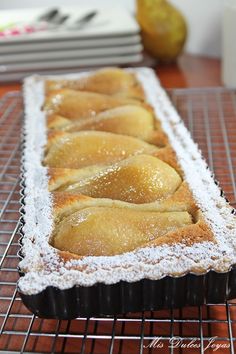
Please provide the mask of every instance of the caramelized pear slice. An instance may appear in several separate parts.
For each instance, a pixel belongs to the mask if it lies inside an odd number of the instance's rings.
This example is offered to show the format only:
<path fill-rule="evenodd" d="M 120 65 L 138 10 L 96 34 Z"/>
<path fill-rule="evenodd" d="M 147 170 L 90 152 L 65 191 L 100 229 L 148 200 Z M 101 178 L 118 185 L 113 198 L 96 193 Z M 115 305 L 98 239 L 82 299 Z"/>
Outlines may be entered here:
<path fill-rule="evenodd" d="M 102 207 L 89 207 L 76 212 L 63 220 L 57 226 L 55 234 L 52 241 L 53 246 L 60 250 L 67 251 L 82 256 L 110 256 L 127 252 L 132 251 L 141 246 L 163 235 L 176 230 L 182 227 L 192 224 L 192 220 L 191 215 L 187 212 L 154 212 L 140 211 L 122 208 Z"/>
<path fill-rule="evenodd" d="M 78 174 L 67 172 L 64 177 L 64 185 L 58 190 L 75 191 L 94 198 L 107 198 L 129 202 L 139 204 L 153 202 L 167 197 L 175 192 L 182 182 L 181 178 L 173 168 L 164 162 L 152 156 L 146 155 L 137 155 L 127 159 L 88 176 L 84 172 L 84 179 L 82 173 L 85 169 L 78 170 Z"/>
<path fill-rule="evenodd" d="M 54 114 L 52 114 L 47 116 L 47 127 L 48 129 L 65 130 L 63 129 L 71 124 L 71 120 L 67 118 L 60 115 Z"/>
<path fill-rule="evenodd" d="M 68 88 L 76 90 L 94 92 L 111 95 L 120 95 L 128 97 L 134 97 L 139 99 L 143 99 L 144 97 L 143 91 L 140 85 L 136 79 L 134 74 L 128 72 L 124 70 L 117 68 L 108 68 L 99 70 L 93 74 L 76 80 L 48 80 L 46 83 L 46 92 L 48 93 L 53 90 L 64 88 Z"/>
<path fill-rule="evenodd" d="M 130 105 L 125 106 L 117 107 L 100 113 L 95 117 L 87 119 L 70 122 L 70 123 L 64 126 L 63 130 L 68 132 L 72 132 L 84 130 L 91 130 L 111 132 L 121 134 L 137 137 L 146 140 L 150 137 L 154 129 L 154 119 L 152 113 L 144 108 L 140 106 Z"/>
<path fill-rule="evenodd" d="M 114 134 L 105 132 L 85 131 L 86 132 L 70 133 L 62 133 L 55 137 L 49 146 L 44 160 L 44 164 L 51 167 L 79 168 L 91 165 L 108 165 L 124 159 L 131 155 L 146 154 L 152 154 L 159 150 L 158 148 L 141 140 L 123 135 Z"/>
<path fill-rule="evenodd" d="M 126 98 L 120 98 L 112 96 L 105 95 L 97 93 L 77 91 L 72 90 L 68 89 L 63 89 L 54 91 L 45 99 L 45 103 L 43 109 L 49 114 L 55 114 L 71 119 L 79 119 L 87 117 L 92 117 L 101 112 L 112 108 L 129 104 L 133 104 L 140 105 L 139 101 L 134 100 Z"/>

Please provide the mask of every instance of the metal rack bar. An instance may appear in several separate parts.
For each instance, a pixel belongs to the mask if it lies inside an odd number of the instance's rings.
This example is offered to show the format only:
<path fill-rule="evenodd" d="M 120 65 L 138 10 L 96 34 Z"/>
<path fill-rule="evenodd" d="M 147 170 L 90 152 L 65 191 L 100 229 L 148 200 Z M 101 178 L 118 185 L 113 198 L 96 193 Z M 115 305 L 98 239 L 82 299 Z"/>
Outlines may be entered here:
<path fill-rule="evenodd" d="M 227 319 L 228 327 L 229 336 L 230 344 L 230 354 L 234 354 L 234 345 L 233 341 L 234 341 L 232 330 L 232 324 L 230 312 L 230 307 L 228 306 L 228 302 L 226 302 Z"/>
<path fill-rule="evenodd" d="M 30 313 L 23 305 L 17 291 L 16 284 L 18 277 L 16 269 L 17 260 L 19 216 L 18 215 L 19 200 L 18 176 L 20 172 L 19 151 L 22 108 L 21 96 L 18 92 L 6 94 L 0 101 L 0 353 L 61 353 L 72 354 L 77 353 L 88 354 L 153 354 L 187 354 L 192 353 L 187 346 L 192 340 L 199 344 L 193 353 L 213 353 L 213 349 L 205 350 L 211 339 L 216 336 L 216 344 L 225 344 L 227 348 L 221 348 L 215 353 L 224 354 L 235 354 L 236 342 L 236 302 L 230 301 L 224 304 L 208 304 L 199 308 L 175 309 L 144 313 L 123 315 L 112 318 L 81 318 L 71 321 L 48 320 L 40 319 Z M 208 161 L 210 167 L 215 173 L 232 205 L 236 205 L 236 92 L 220 88 L 209 89 L 175 90 L 170 91 L 170 97 L 180 113 L 194 138 L 198 143 Z M 185 346 L 176 348 L 170 345 L 170 340 L 178 336 Z M 163 348 L 154 347 L 150 345 L 157 337 Z"/>

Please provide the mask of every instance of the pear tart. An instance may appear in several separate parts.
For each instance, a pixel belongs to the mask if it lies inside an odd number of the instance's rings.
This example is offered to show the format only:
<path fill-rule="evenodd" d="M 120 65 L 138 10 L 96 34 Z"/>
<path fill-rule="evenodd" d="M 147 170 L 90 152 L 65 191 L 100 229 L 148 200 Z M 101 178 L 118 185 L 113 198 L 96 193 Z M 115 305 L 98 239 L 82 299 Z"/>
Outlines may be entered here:
<path fill-rule="evenodd" d="M 19 289 L 25 299 L 46 290 L 51 286 L 61 291 L 75 287 L 92 289 L 97 284 L 119 284 L 123 281 L 132 283 L 146 279 L 158 280 L 166 276 L 180 276 L 192 272 L 199 276 L 210 271 L 227 272 L 235 262 L 235 241 L 236 231 L 235 218 L 231 212 L 231 208 L 222 197 L 197 148 L 151 70 L 147 69 L 125 70 L 110 68 L 90 73 L 60 78 L 31 77 L 26 80 L 24 91 L 26 115 L 25 128 L 26 141 L 24 151 L 25 185 L 25 220 L 22 253 L 24 257 L 20 264 L 21 269 L 25 274 L 19 282 Z"/>

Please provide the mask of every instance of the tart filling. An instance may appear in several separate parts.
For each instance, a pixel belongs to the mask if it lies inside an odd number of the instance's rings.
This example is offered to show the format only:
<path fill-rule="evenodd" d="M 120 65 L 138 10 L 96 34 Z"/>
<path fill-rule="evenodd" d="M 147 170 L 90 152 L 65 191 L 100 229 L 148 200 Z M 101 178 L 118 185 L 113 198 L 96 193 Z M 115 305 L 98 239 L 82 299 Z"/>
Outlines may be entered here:
<path fill-rule="evenodd" d="M 142 105 L 141 102 L 134 99 L 127 98 L 123 98 L 112 96 L 91 92 L 76 91 L 69 89 L 63 89 L 59 90 L 53 91 L 46 98 L 44 105 L 44 109 L 47 114 L 57 114 L 67 118 L 71 120 L 77 120 L 92 117 L 101 112 L 116 107 L 125 106 L 129 104 Z"/>
<path fill-rule="evenodd" d="M 48 143 L 47 152 L 44 160 L 44 164 L 51 167 L 74 168 L 78 168 L 95 165 L 108 165 L 125 159 L 130 156 L 146 153 L 147 154 L 154 154 L 158 149 L 158 147 L 147 143 L 139 139 L 123 135 L 102 132 L 84 131 L 83 132 L 69 133 L 61 133 L 60 135 L 53 138 Z"/>
<path fill-rule="evenodd" d="M 26 216 L 22 251 L 25 257 L 19 265 L 26 274 L 19 282 L 20 291 L 29 294 L 37 293 L 50 284 L 62 289 L 77 285 L 90 285 L 100 282 L 110 284 L 121 280 L 134 281 L 145 278 L 158 279 L 167 275 L 182 275 L 188 272 L 203 273 L 209 270 L 226 271 L 235 263 L 235 244 L 236 228 L 235 219 L 230 207 L 222 197 L 196 146 L 150 69 L 121 70 L 117 69 L 105 69 L 91 74 L 75 75 L 72 80 L 65 78 L 43 78 L 33 77 L 26 80 L 25 89 L 26 120 L 25 125 L 26 142 L 24 151 Z"/>
<path fill-rule="evenodd" d="M 155 157 L 147 155 L 137 155 L 126 159 L 120 162 L 99 170 L 95 173 L 92 171 L 83 177 L 83 169 L 72 171 L 72 177 L 68 168 L 64 175 L 64 185 L 61 185 L 57 190 L 75 191 L 85 195 L 91 196 L 97 198 L 108 198 L 125 201 L 138 204 L 151 202 L 162 199 L 175 192 L 181 183 L 181 178 L 173 168 L 164 162 Z"/>
<path fill-rule="evenodd" d="M 142 87 L 137 79 L 136 75 L 133 73 L 127 74 L 127 72 L 121 69 L 117 68 L 106 68 L 98 71 L 89 76 L 87 75 L 74 80 L 72 79 L 57 80 L 53 79 L 47 80 L 45 84 L 45 90 L 47 94 L 58 89 L 69 88 L 75 90 L 82 91 L 95 92 L 108 95 L 112 95 L 128 97 L 139 99 L 144 99 L 144 93 Z"/>
<path fill-rule="evenodd" d="M 89 207 L 76 212 L 65 218 L 58 224 L 54 235 L 52 245 L 58 249 L 71 252 L 80 256 L 110 256 L 131 251 L 153 240 L 166 234 L 177 230 L 182 227 L 192 224 L 192 220 L 191 215 L 187 212 L 156 212 L 132 210 L 132 209 L 105 207 Z"/>
<path fill-rule="evenodd" d="M 154 130 L 155 119 L 150 111 L 140 106 L 131 105 L 121 106 L 109 109 L 97 114 L 96 116 L 74 121 L 64 117 L 55 114 L 48 117 L 48 129 L 61 129 L 64 131 L 72 133 L 76 131 L 90 130 L 110 132 L 120 134 L 137 137 L 143 140 L 148 140 Z"/>

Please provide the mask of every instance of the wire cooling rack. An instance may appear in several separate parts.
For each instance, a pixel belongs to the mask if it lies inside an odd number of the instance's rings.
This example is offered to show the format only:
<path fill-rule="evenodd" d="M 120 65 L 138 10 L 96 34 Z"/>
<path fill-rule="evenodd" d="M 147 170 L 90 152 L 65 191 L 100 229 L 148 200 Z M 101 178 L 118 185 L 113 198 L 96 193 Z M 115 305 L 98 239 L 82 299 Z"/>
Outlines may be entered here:
<path fill-rule="evenodd" d="M 73 321 L 45 320 L 35 317 L 23 305 L 16 290 L 18 257 L 17 256 L 18 244 L 19 212 L 19 184 L 20 132 L 22 120 L 22 101 L 19 93 L 9 93 L 0 100 L 0 353 L 35 353 L 132 354 L 144 353 L 165 354 L 189 354 L 202 353 L 234 354 L 236 346 L 236 301 L 231 301 L 223 304 L 215 305 L 210 304 L 200 307 L 140 313 L 109 318 L 79 318 Z M 199 144 L 211 168 L 214 172 L 232 205 L 236 208 L 236 92 L 223 89 L 208 89 L 174 90 L 169 92 L 171 98 L 190 130 L 194 138 Z"/>

